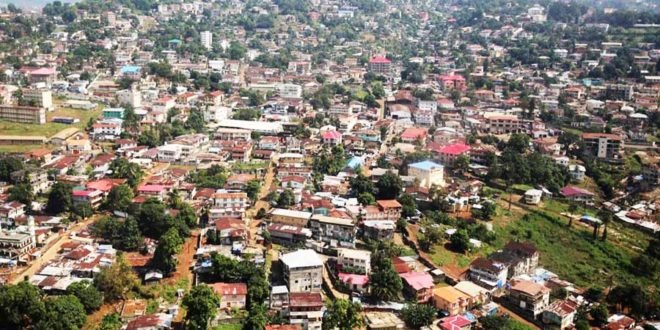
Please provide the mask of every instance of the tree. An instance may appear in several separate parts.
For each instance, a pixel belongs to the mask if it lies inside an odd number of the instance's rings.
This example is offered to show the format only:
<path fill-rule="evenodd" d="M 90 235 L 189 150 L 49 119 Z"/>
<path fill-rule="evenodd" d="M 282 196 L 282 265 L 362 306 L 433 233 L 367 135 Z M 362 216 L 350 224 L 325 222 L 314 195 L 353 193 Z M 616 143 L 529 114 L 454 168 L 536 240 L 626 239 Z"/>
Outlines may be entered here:
<path fill-rule="evenodd" d="M 90 313 L 98 309 L 101 305 L 103 300 L 102 295 L 98 290 L 91 282 L 87 281 L 82 281 L 71 284 L 66 291 L 68 295 L 71 295 L 76 297 L 84 307 L 87 313 Z"/>
<path fill-rule="evenodd" d="M 248 329 L 261 330 L 265 329 L 265 327 L 268 321 L 267 310 L 266 306 L 262 303 L 260 303 L 251 307 L 248 312 L 248 315 L 245 320 L 244 329 Z"/>
<path fill-rule="evenodd" d="M 128 211 L 131 206 L 133 202 L 134 195 L 133 191 L 127 184 L 122 184 L 117 186 L 112 187 L 106 199 L 104 204 L 104 208 L 108 210 L 114 210 L 124 212 Z"/>
<path fill-rule="evenodd" d="M 0 314 L 0 324 L 7 327 L 20 328 L 28 328 L 32 325 L 36 324 L 42 318 L 45 313 L 45 306 L 39 289 L 26 281 L 13 285 L 0 286 L 0 310 L 3 310 Z"/>
<path fill-rule="evenodd" d="M 482 203 L 480 209 L 474 208 L 471 209 L 472 215 L 483 220 L 490 220 L 492 217 L 496 212 L 496 204 L 492 202 L 487 201 L 483 203 Z"/>
<path fill-rule="evenodd" d="M 128 293 L 139 286 L 139 280 L 137 276 L 133 271 L 131 266 L 127 264 L 123 256 L 118 255 L 117 260 L 110 266 L 102 268 L 101 271 L 94 280 L 94 285 L 99 291 L 103 292 L 105 301 L 111 303 L 121 299 L 125 299 Z"/>
<path fill-rule="evenodd" d="M 261 219 L 265 217 L 267 214 L 266 210 L 264 208 L 260 208 L 257 212 L 256 217 L 257 219 Z"/>
<path fill-rule="evenodd" d="M 380 177 L 376 185 L 378 193 L 378 199 L 396 199 L 399 195 L 403 188 L 403 183 L 400 177 L 396 174 L 388 170 L 385 174 Z"/>
<path fill-rule="evenodd" d="M 122 322 L 120 317 L 118 313 L 112 313 L 104 316 L 99 327 L 99 330 L 118 330 L 122 327 Z"/>
<path fill-rule="evenodd" d="M 119 233 L 120 234 L 116 244 L 119 249 L 126 251 L 136 251 L 142 246 L 144 239 L 139 229 L 139 225 L 134 217 L 129 217 L 123 222 L 123 226 L 120 228 Z"/>
<path fill-rule="evenodd" d="M 359 194 L 357 198 L 358 202 L 363 205 L 370 205 L 375 203 L 376 201 L 375 197 L 370 193 L 368 192 L 364 192 L 360 194 Z"/>
<path fill-rule="evenodd" d="M 339 299 L 335 300 L 329 301 L 326 304 L 326 311 L 323 323 L 323 330 L 340 329 L 356 329 L 361 327 L 365 323 L 361 314 L 361 304 L 344 299 Z"/>
<path fill-rule="evenodd" d="M 429 326 L 433 321 L 436 313 L 436 309 L 433 306 L 424 304 L 407 304 L 402 311 L 402 317 L 407 326 L 414 329 L 418 329 L 424 326 Z"/>
<path fill-rule="evenodd" d="M 356 176 L 350 180 L 350 187 L 352 192 L 355 196 L 359 196 L 364 193 L 368 193 L 372 195 L 374 194 L 374 186 L 371 180 L 363 174 L 361 170 L 359 170 Z"/>
<path fill-rule="evenodd" d="M 189 228 L 193 228 L 197 226 L 199 222 L 198 219 L 199 219 L 195 210 L 190 204 L 184 203 L 179 210 L 178 214 L 176 215 L 175 222 L 179 223 L 184 224 Z M 187 236 L 187 233 L 178 233 L 182 236 Z"/>
<path fill-rule="evenodd" d="M 199 110 L 194 110 L 192 111 L 191 111 L 188 117 L 186 122 L 185 127 L 193 130 L 198 133 L 203 133 L 205 130 L 205 123 L 204 118 L 202 114 Z"/>
<path fill-rule="evenodd" d="M 45 313 L 44 317 L 34 328 L 40 330 L 60 330 L 79 329 L 85 324 L 86 318 L 85 309 L 82 303 L 74 295 L 66 295 L 52 298 L 48 298 L 45 302 Z"/>
<path fill-rule="evenodd" d="M 23 170 L 25 166 L 23 162 L 19 159 L 15 157 L 4 157 L 0 159 L 0 181 L 11 182 L 11 174 L 16 171 Z"/>
<path fill-rule="evenodd" d="M 164 275 L 168 275 L 175 271 L 177 265 L 176 254 L 180 252 L 181 246 L 183 244 L 183 240 L 179 235 L 177 228 L 171 228 L 164 234 L 160 238 L 152 260 L 154 267 L 160 270 Z"/>
<path fill-rule="evenodd" d="M 405 218 L 410 217 L 416 216 L 417 214 L 417 206 L 415 198 L 412 195 L 405 193 L 399 197 L 398 201 L 402 206 L 402 211 L 401 216 Z"/>
<path fill-rule="evenodd" d="M 557 287 L 551 291 L 550 296 L 552 300 L 560 299 L 562 300 L 567 298 L 568 296 L 568 292 L 565 288 L 561 287 Z"/>
<path fill-rule="evenodd" d="M 396 299 L 403 288 L 402 282 L 400 277 L 393 268 L 392 262 L 390 257 L 380 258 L 374 254 L 371 259 L 378 259 L 376 260 L 372 260 L 372 265 L 374 269 L 370 275 L 369 273 L 370 292 L 372 297 L 379 300 L 387 301 Z"/>
<path fill-rule="evenodd" d="M 599 304 L 597 307 L 591 310 L 590 314 L 593 319 L 595 324 L 599 326 L 606 324 L 609 317 L 609 313 L 605 304 Z"/>
<path fill-rule="evenodd" d="M 295 203 L 295 197 L 293 193 L 290 189 L 285 189 L 279 196 L 277 200 L 277 206 L 280 208 L 288 208 L 294 205 Z"/>
<path fill-rule="evenodd" d="M 469 251 L 470 245 L 469 241 L 469 237 L 467 233 L 464 229 L 459 229 L 461 230 L 458 230 L 452 235 L 450 240 L 452 248 L 459 252 L 463 253 Z"/>
<path fill-rule="evenodd" d="M 258 199 L 261 188 L 261 182 L 262 181 L 254 179 L 256 180 L 251 180 L 247 183 L 246 188 L 246 192 L 248 196 L 251 200 L 255 201 Z"/>
<path fill-rule="evenodd" d="M 73 204 L 72 199 L 72 186 L 70 185 L 58 182 L 53 185 L 51 189 L 46 207 L 46 212 L 53 214 L 59 214 L 69 210 Z"/>
<path fill-rule="evenodd" d="M 612 219 L 612 216 L 610 212 L 603 210 L 602 210 L 598 212 L 598 218 L 602 221 L 604 228 L 603 226 L 602 239 L 603 241 L 607 240 L 607 232 L 608 226 Z"/>
<path fill-rule="evenodd" d="M 94 214 L 94 210 L 92 208 L 90 203 L 88 202 L 79 202 L 81 203 L 74 204 L 71 211 L 77 216 L 82 219 L 85 219 L 90 216 Z"/>
<path fill-rule="evenodd" d="M 140 208 L 138 218 L 141 231 L 144 235 L 153 238 L 158 238 L 161 236 L 170 228 L 173 221 L 169 215 L 166 215 L 166 209 L 164 204 L 160 201 L 154 198 L 146 200 Z"/>
<path fill-rule="evenodd" d="M 215 315 L 220 305 L 220 299 L 210 287 L 205 285 L 197 285 L 183 298 L 183 306 L 187 309 L 186 318 L 186 329 L 199 330 L 207 329 L 210 321 Z"/>
<path fill-rule="evenodd" d="M 119 157 L 117 158 L 110 164 L 109 169 L 112 172 L 111 177 L 116 178 L 126 179 L 129 186 L 132 187 L 136 187 L 140 182 L 144 174 L 144 173 L 138 164 L 134 163 L 130 163 L 127 159 Z"/>
<path fill-rule="evenodd" d="M 30 210 L 33 199 L 34 201 L 34 196 L 31 184 L 19 184 L 12 186 L 9 190 L 9 201 L 17 201 L 22 203 L 26 205 L 28 210 Z"/>
<path fill-rule="evenodd" d="M 468 171 L 469 170 L 470 160 L 468 156 L 463 154 L 459 156 L 458 156 L 453 164 L 453 167 L 456 172 L 462 174 Z"/>

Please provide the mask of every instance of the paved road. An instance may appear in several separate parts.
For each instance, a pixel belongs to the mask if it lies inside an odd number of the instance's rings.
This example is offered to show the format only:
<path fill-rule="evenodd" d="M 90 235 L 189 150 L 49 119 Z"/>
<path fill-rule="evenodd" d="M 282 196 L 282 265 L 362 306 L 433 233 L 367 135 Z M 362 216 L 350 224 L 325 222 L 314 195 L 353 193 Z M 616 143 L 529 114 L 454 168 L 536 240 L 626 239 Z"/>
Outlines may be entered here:
<path fill-rule="evenodd" d="M 36 260 L 26 269 L 15 275 L 10 282 L 16 284 L 22 281 L 26 277 L 30 277 L 35 274 L 46 264 L 57 257 L 63 244 L 72 241 L 71 237 L 71 233 L 76 232 L 91 224 L 101 216 L 95 215 L 84 221 L 74 224 L 67 232 L 60 234 L 56 240 L 50 243 L 48 247 L 42 250 L 42 255 Z"/>

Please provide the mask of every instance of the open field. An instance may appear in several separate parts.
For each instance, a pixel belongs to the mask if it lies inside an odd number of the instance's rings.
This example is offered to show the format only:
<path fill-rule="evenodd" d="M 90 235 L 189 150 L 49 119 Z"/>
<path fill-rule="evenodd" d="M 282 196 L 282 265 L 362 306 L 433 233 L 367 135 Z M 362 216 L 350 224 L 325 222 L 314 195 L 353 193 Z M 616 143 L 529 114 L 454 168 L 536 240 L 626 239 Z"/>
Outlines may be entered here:
<path fill-rule="evenodd" d="M 22 153 L 30 151 L 36 149 L 47 147 L 48 146 L 42 145 L 0 145 L 0 153 L 6 154 L 7 153 Z"/>
<path fill-rule="evenodd" d="M 49 138 L 53 135 L 64 129 L 71 127 L 76 127 L 81 129 L 85 128 L 90 118 L 97 118 L 102 112 L 102 107 L 99 106 L 97 109 L 88 111 L 84 110 L 79 110 L 67 108 L 59 108 L 52 112 L 47 113 L 47 123 L 43 125 L 18 123 L 11 122 L 0 120 L 0 135 L 38 136 L 45 136 Z M 59 123 L 55 123 L 51 122 L 53 117 L 74 117 L 80 119 L 80 122 L 70 125 Z"/>
<path fill-rule="evenodd" d="M 519 196 L 514 196 L 511 211 L 508 210 L 508 195 L 504 194 L 500 201 L 497 216 L 491 221 L 497 239 L 490 245 L 484 244 L 483 248 L 465 255 L 448 250 L 447 245 L 436 245 L 429 254 L 434 262 L 439 265 L 452 265 L 465 269 L 475 257 L 485 256 L 501 248 L 510 240 L 532 241 L 540 251 L 540 265 L 564 279 L 584 288 L 593 286 L 606 287 L 613 285 L 627 283 L 638 284 L 644 287 L 652 287 L 654 283 L 651 277 L 642 277 L 632 273 L 635 257 L 648 246 L 651 236 L 626 227 L 614 221 L 609 224 L 607 241 L 601 241 L 602 227 L 597 240 L 593 240 L 593 228 L 578 221 L 573 221 L 572 227 L 568 227 L 568 218 L 560 213 L 566 212 L 568 204 L 555 200 L 547 200 L 537 207 L 523 205 L 516 203 Z M 579 209 L 577 213 L 594 215 L 598 211 L 591 209 Z"/>

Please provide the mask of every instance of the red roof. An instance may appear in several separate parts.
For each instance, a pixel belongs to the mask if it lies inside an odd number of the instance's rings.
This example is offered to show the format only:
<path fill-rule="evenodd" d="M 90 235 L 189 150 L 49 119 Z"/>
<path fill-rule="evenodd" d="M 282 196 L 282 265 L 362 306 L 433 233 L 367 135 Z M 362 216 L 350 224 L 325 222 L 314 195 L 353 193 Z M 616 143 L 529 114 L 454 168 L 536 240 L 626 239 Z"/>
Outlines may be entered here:
<path fill-rule="evenodd" d="M 445 146 L 439 149 L 439 152 L 443 154 L 456 155 L 460 155 L 469 151 L 471 147 L 467 145 L 462 143 L 455 143 L 457 144 L 453 144 Z"/>
<path fill-rule="evenodd" d="M 440 321 L 440 325 L 441 329 L 446 330 L 460 330 L 472 323 L 469 319 L 462 315 L 454 315 L 456 316 L 451 316 L 444 318 Z"/>
<path fill-rule="evenodd" d="M 323 307 L 323 299 L 321 293 L 310 293 L 298 292 L 290 293 L 290 307 L 316 307 L 320 308 Z"/>
<path fill-rule="evenodd" d="M 364 286 L 369 283 L 368 282 L 369 278 L 367 275 L 363 275 L 344 273 L 339 273 L 338 275 L 340 280 L 344 283 L 347 284 L 351 285 L 352 284 L 357 285 Z"/>
<path fill-rule="evenodd" d="M 368 63 L 379 64 L 391 63 L 391 60 L 390 60 L 383 56 L 375 56 L 377 57 L 373 57 Z"/>
<path fill-rule="evenodd" d="M 582 196 L 584 195 L 589 196 L 595 195 L 591 192 L 587 190 L 578 187 L 572 186 L 566 186 L 560 190 L 561 195 L 565 197 Z"/>
<path fill-rule="evenodd" d="M 342 134 L 339 132 L 331 130 L 327 130 L 329 131 L 324 131 L 322 134 L 322 138 L 325 139 L 329 139 L 336 140 L 341 138 Z"/>
<path fill-rule="evenodd" d="M 438 77 L 439 80 L 444 81 L 465 81 L 465 79 L 463 76 L 459 75 L 442 75 Z"/>
<path fill-rule="evenodd" d="M 223 283 L 222 282 L 218 283 L 208 284 L 215 292 L 221 296 L 234 295 L 247 295 L 247 284 L 243 283 Z"/>
<path fill-rule="evenodd" d="M 410 127 L 412 128 L 408 128 L 401 134 L 401 138 L 410 139 L 416 139 L 421 137 L 425 137 L 427 134 L 427 129 L 423 128 L 418 128 Z"/>
<path fill-rule="evenodd" d="M 409 272 L 405 273 L 399 274 L 402 279 L 412 288 L 417 291 L 424 289 L 432 288 L 434 285 L 432 277 L 428 273 L 422 272 Z"/>

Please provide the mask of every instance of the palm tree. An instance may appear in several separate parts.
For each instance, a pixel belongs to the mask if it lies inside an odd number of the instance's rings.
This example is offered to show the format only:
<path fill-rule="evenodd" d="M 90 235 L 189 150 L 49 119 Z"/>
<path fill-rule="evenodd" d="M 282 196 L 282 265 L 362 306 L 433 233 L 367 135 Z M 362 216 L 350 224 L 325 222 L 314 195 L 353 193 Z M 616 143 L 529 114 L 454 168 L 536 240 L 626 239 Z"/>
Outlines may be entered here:
<path fill-rule="evenodd" d="M 599 217 L 603 223 L 604 227 L 602 235 L 602 239 L 603 241 L 607 240 L 607 233 L 608 225 L 611 221 L 612 220 L 612 216 L 610 212 L 604 211 L 600 211 L 599 213 Z"/>
<path fill-rule="evenodd" d="M 568 209 L 569 214 L 570 212 L 569 218 L 569 222 L 568 226 L 569 228 L 572 227 L 573 218 L 573 214 L 578 211 L 578 205 L 574 203 L 570 203 Z"/>

